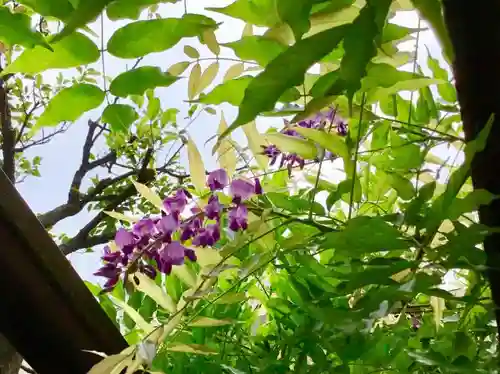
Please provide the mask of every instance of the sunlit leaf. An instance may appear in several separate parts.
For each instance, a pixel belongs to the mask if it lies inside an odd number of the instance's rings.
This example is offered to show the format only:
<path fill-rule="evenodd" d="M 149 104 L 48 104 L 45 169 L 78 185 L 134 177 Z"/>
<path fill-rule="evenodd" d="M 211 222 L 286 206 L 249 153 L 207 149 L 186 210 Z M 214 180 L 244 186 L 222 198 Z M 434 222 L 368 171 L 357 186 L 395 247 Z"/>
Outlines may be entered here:
<path fill-rule="evenodd" d="M 224 141 L 220 143 L 218 150 L 218 159 L 220 167 L 225 170 L 229 175 L 233 175 L 236 169 L 237 159 L 234 147 L 231 142 L 232 142 L 231 138 L 227 137 Z M 219 135 L 224 132 L 227 128 L 227 123 L 222 112 L 220 122 L 217 134 Z"/>
<path fill-rule="evenodd" d="M 198 59 L 200 56 L 199 52 L 194 48 L 188 45 L 184 46 L 184 53 L 189 57 L 194 59 Z"/>
<path fill-rule="evenodd" d="M 183 61 L 181 62 L 176 63 L 170 67 L 167 71 L 170 74 L 174 76 L 177 76 L 181 74 L 189 67 L 190 63 L 191 62 Z"/>
<path fill-rule="evenodd" d="M 202 268 L 209 268 L 210 266 L 217 265 L 222 259 L 221 255 L 220 255 L 219 251 L 209 247 L 205 247 L 207 248 L 195 248 L 197 258 L 197 262 L 199 263 Z"/>
<path fill-rule="evenodd" d="M 281 21 L 277 12 L 276 4 L 276 0 L 263 1 L 255 0 L 236 0 L 226 7 L 220 8 L 207 7 L 206 10 L 217 12 L 223 14 L 240 19 L 250 24 L 253 24 L 259 26 L 273 26 Z"/>
<path fill-rule="evenodd" d="M 176 345 L 171 345 L 167 347 L 167 351 L 189 353 L 205 355 L 212 355 L 217 354 L 217 351 L 216 351 L 209 347 L 203 345 L 197 344 L 174 344 Z"/>
<path fill-rule="evenodd" d="M 244 71 L 244 65 L 243 63 L 239 63 L 234 65 L 229 68 L 224 76 L 223 81 L 224 82 L 228 81 L 241 75 Z"/>
<path fill-rule="evenodd" d="M 102 121 L 109 124 L 112 131 L 116 132 L 120 132 L 127 133 L 132 123 L 136 121 L 139 117 L 135 109 L 131 106 L 124 104 L 110 104 L 104 109 L 102 116 Z"/>
<path fill-rule="evenodd" d="M 243 293 L 227 293 L 222 296 L 222 297 L 218 298 L 213 302 L 216 304 L 229 304 L 238 303 L 247 300 L 247 296 Z"/>
<path fill-rule="evenodd" d="M 104 99 L 105 93 L 98 87 L 90 84 L 80 83 L 64 89 L 54 96 L 38 119 L 36 125 L 38 127 L 55 126 L 64 121 L 75 121 L 84 113 L 99 106 Z"/>
<path fill-rule="evenodd" d="M 264 136 L 267 141 L 271 144 L 275 144 L 281 151 L 286 152 L 295 153 L 304 158 L 305 159 L 313 159 L 317 157 L 317 150 L 316 146 L 312 142 L 301 139 L 295 137 L 282 134 L 278 133 L 271 133 Z"/>
<path fill-rule="evenodd" d="M 155 206 L 155 207 L 159 209 L 163 209 L 163 203 L 161 198 L 153 191 L 150 188 L 143 184 L 132 180 L 132 182 L 140 195 Z"/>
<path fill-rule="evenodd" d="M 340 42 L 344 35 L 346 28 L 341 26 L 315 35 L 309 38 L 301 40 L 281 54 L 268 65 L 264 71 L 251 81 L 245 92 L 244 98 L 240 106 L 238 116 L 234 123 L 231 125 L 223 136 L 228 134 L 235 129 L 253 120 L 259 113 L 274 109 L 274 105 L 282 94 L 288 89 L 297 85 L 301 84 L 305 73 L 308 68 L 327 54 Z"/>
<path fill-rule="evenodd" d="M 88 374 L 109 374 L 117 366 L 121 363 L 125 361 L 130 361 L 130 355 L 120 354 L 116 354 L 108 356 L 102 360 L 92 367 Z"/>
<path fill-rule="evenodd" d="M 180 18 L 172 18 L 145 20 L 137 21 L 126 25 L 116 31 L 111 37 L 108 42 L 107 49 L 109 53 L 117 57 L 124 58 L 136 58 L 151 53 L 164 51 L 176 45 L 182 38 L 200 36 L 208 28 L 216 28 L 216 23 L 211 19 L 202 15 L 192 14 L 187 14 Z"/>
<path fill-rule="evenodd" d="M 66 21 L 66 23 L 62 31 L 58 33 L 52 38 L 51 42 L 54 43 L 68 36 L 78 29 L 85 26 L 89 23 L 95 20 L 98 16 L 104 9 L 112 0 L 95 0 L 91 1 L 79 1 L 77 6 L 75 10 L 72 14 Z"/>
<path fill-rule="evenodd" d="M 193 66 L 193 67 L 190 74 L 188 82 L 188 98 L 191 100 L 196 96 L 199 91 L 198 89 L 201 77 L 201 67 L 199 63 L 198 63 Z"/>
<path fill-rule="evenodd" d="M 52 45 L 53 52 L 42 46 L 36 46 L 32 49 L 25 49 L 1 74 L 14 73 L 19 72 L 33 74 L 41 72 L 50 69 L 61 69 L 90 64 L 98 60 L 100 55 L 98 48 L 89 38 L 79 33 L 75 33 Z"/>
<path fill-rule="evenodd" d="M 113 302 L 119 306 L 136 324 L 145 334 L 149 334 L 153 331 L 154 327 L 145 321 L 143 317 L 133 308 L 126 303 L 122 301 L 115 298 L 113 298 Z"/>
<path fill-rule="evenodd" d="M 453 201 L 447 218 L 453 221 L 458 219 L 462 214 L 472 212 L 478 210 L 481 205 L 487 205 L 491 203 L 491 202 L 498 197 L 486 190 L 482 189 L 476 189 L 471 192 L 464 198 L 457 198 Z"/>
<path fill-rule="evenodd" d="M 125 97 L 129 95 L 142 95 L 149 89 L 157 87 L 168 87 L 179 79 L 167 73 L 162 72 L 160 68 L 151 66 L 144 66 L 124 72 L 113 79 L 109 88 L 111 93 L 116 96 Z"/>
<path fill-rule="evenodd" d="M 74 11 L 74 7 L 70 1 L 66 0 L 21 0 L 17 2 L 24 5 L 25 5 L 32 9 L 39 14 L 43 16 L 54 17 L 62 20 L 66 20 Z"/>
<path fill-rule="evenodd" d="M 212 29 L 208 29 L 204 31 L 203 32 L 202 37 L 204 45 L 205 43 L 210 50 L 210 51 L 216 55 L 219 55 L 220 51 L 220 47 L 215 34 L 213 30 Z"/>
<path fill-rule="evenodd" d="M 201 92 L 211 84 L 217 75 L 219 70 L 219 63 L 217 62 L 213 62 L 215 63 L 210 64 L 207 68 L 202 74 L 199 80 L 196 91 L 197 94 Z"/>
<path fill-rule="evenodd" d="M 434 312 L 434 322 L 437 330 L 440 330 L 439 329 L 441 325 L 441 320 L 442 320 L 445 307 L 445 300 L 439 297 L 431 296 L 430 299 L 430 305 L 431 305 Z"/>
<path fill-rule="evenodd" d="M 216 319 L 208 317 L 199 317 L 189 324 L 192 327 L 213 327 L 229 325 L 234 323 L 233 321 Z"/>
<path fill-rule="evenodd" d="M 127 19 L 138 19 L 142 11 L 146 8 L 153 5 L 160 3 L 167 3 L 165 2 L 175 3 L 177 0 L 114 0 L 107 6 L 106 11 L 107 16 L 110 20 Z"/>
<path fill-rule="evenodd" d="M 109 216 L 122 221 L 135 223 L 135 222 L 139 221 L 139 218 L 128 216 L 121 213 L 116 212 L 112 211 L 102 211 Z"/>
<path fill-rule="evenodd" d="M 322 147 L 328 150 L 334 154 L 339 156 L 345 159 L 350 157 L 349 151 L 344 138 L 336 134 L 318 130 L 300 127 L 298 126 L 293 129 L 308 139 L 317 143 Z"/>
<path fill-rule="evenodd" d="M 272 39 L 262 36 L 247 36 L 237 41 L 223 44 L 223 45 L 232 49 L 237 56 L 243 60 L 256 61 L 260 66 L 265 66 L 281 53 L 287 49 L 287 46 L 280 43 Z"/>
<path fill-rule="evenodd" d="M 8 7 L 1 6 L 0 9 L 0 41 L 11 46 L 16 45 L 20 45 L 28 48 L 32 48 L 37 45 L 50 49 L 51 48 L 40 33 L 31 29 L 31 20 L 29 16 L 17 13 L 15 14 L 10 11 Z"/>
<path fill-rule="evenodd" d="M 199 151 L 192 139 L 188 139 L 186 146 L 187 146 L 188 158 L 190 174 L 192 182 L 198 191 L 202 191 L 205 187 L 206 178 L 204 165 L 203 160 Z"/>
<path fill-rule="evenodd" d="M 211 91 L 205 95 L 201 96 L 199 99 L 200 102 L 208 104 L 212 104 L 217 105 L 222 103 L 227 102 L 233 105 L 238 106 L 242 102 L 246 89 L 252 80 L 253 78 L 249 76 L 244 76 L 239 78 L 227 81 L 217 86 Z"/>
<path fill-rule="evenodd" d="M 266 170 L 269 162 L 268 158 L 262 154 L 263 150 L 262 146 L 266 146 L 266 141 L 263 135 L 258 132 L 256 125 L 254 121 L 252 121 L 242 127 L 248 142 L 248 145 L 257 163 L 261 169 Z"/>
<path fill-rule="evenodd" d="M 138 272 L 133 275 L 130 275 L 130 279 L 138 290 L 144 293 L 154 300 L 158 305 L 172 313 L 176 313 L 176 305 L 170 296 L 166 293 L 150 278 L 144 274 Z"/>

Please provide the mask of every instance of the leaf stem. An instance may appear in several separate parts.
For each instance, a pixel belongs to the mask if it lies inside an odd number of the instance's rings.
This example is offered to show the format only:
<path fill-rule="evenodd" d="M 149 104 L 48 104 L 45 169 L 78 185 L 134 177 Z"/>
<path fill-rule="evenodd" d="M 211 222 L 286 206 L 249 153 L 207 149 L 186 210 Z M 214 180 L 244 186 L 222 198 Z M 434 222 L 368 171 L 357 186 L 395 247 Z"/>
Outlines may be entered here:
<path fill-rule="evenodd" d="M 360 116 L 358 126 L 358 131 L 355 150 L 353 167 L 352 176 L 352 180 L 350 197 L 350 201 L 348 215 L 348 219 L 349 221 L 352 217 L 354 198 L 354 194 L 357 169 L 357 164 L 359 152 L 360 142 L 361 129 L 363 117 L 364 107 L 366 99 L 366 95 L 367 94 L 363 93 L 361 103 Z"/>

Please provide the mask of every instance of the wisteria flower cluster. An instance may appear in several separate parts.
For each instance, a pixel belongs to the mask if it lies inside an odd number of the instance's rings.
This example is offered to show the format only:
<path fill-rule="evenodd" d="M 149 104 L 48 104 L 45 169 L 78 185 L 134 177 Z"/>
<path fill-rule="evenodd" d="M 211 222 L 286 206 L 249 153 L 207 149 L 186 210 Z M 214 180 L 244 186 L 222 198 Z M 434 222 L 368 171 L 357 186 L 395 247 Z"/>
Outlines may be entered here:
<path fill-rule="evenodd" d="M 107 279 L 103 287 L 104 292 L 112 290 L 118 282 L 122 273 L 125 277 L 127 270 L 139 271 L 154 279 L 159 271 L 169 275 L 173 266 L 184 264 L 186 258 L 193 262 L 197 260 L 195 251 L 188 246 L 189 241 L 193 246 L 202 247 L 213 246 L 221 239 L 221 228 L 222 214 L 226 212 L 229 229 L 235 232 L 248 229 L 248 210 L 244 202 L 253 196 L 262 194 L 262 188 L 258 177 L 251 181 L 243 179 L 234 179 L 230 182 L 226 170 L 220 169 L 212 172 L 208 175 L 207 184 L 211 192 L 207 205 L 202 209 L 197 207 L 191 208 L 189 217 L 183 219 L 183 214 L 193 197 L 186 189 L 178 189 L 175 194 L 166 198 L 163 202 L 161 217 L 149 218 L 144 218 L 134 224 L 131 230 L 121 228 L 116 232 L 115 241 L 118 250 L 112 251 L 109 246 L 105 246 L 102 258 L 104 264 L 94 275 L 101 276 Z M 232 199 L 231 204 L 225 206 L 220 202 L 217 192 L 227 188 Z"/>
<path fill-rule="evenodd" d="M 297 123 L 297 126 L 307 128 L 329 131 L 335 129 L 340 136 L 347 136 L 347 124 L 337 113 L 336 108 L 332 108 L 325 113 L 319 113 L 313 117 L 301 121 Z M 275 145 L 272 144 L 267 146 L 263 146 L 263 154 L 270 158 L 270 165 L 274 165 L 281 155 L 281 159 L 278 166 L 281 168 L 286 165 L 289 173 L 290 174 L 293 167 L 298 166 L 302 169 L 305 165 L 306 160 L 294 153 L 284 153 Z M 285 120 L 285 127 L 280 131 L 282 134 L 299 138 L 304 139 L 304 137 L 292 128 L 290 128 L 290 123 Z M 336 156 L 328 151 L 325 154 L 325 159 L 332 159 Z"/>

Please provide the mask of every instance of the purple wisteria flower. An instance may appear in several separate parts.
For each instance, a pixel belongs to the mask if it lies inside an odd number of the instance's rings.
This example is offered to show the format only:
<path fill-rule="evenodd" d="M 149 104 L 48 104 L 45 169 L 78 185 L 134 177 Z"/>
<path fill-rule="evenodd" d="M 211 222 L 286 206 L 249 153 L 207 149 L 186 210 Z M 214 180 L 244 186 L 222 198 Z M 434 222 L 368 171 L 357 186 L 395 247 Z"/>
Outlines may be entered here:
<path fill-rule="evenodd" d="M 245 230 L 248 226 L 248 210 L 245 205 L 241 204 L 237 204 L 228 214 L 229 222 L 229 228 L 233 231 Z"/>
<path fill-rule="evenodd" d="M 230 187 L 230 194 L 233 198 L 233 202 L 237 204 L 248 199 L 255 194 L 255 185 L 248 181 L 241 179 L 236 179 L 231 182 Z"/>
<path fill-rule="evenodd" d="M 207 184 L 211 191 L 221 190 L 226 186 L 227 186 L 229 182 L 229 178 L 225 170 L 223 169 L 220 169 L 213 171 L 208 175 Z"/>
<path fill-rule="evenodd" d="M 193 245 L 198 246 L 204 247 L 208 246 L 212 246 L 219 241 L 220 237 L 220 229 L 218 224 L 210 224 L 205 227 L 200 229 L 197 235 L 193 241 Z"/>
<path fill-rule="evenodd" d="M 175 216 L 179 216 L 185 208 L 188 202 L 188 198 L 191 198 L 191 194 L 184 189 L 179 189 L 174 196 L 166 198 L 163 202 L 163 206 L 166 212 Z"/>
<path fill-rule="evenodd" d="M 219 199 L 216 195 L 212 195 L 209 199 L 207 205 L 204 207 L 204 211 L 207 218 L 210 219 L 219 221 L 220 219 L 220 215 L 222 211 L 223 207 L 219 201 Z"/>

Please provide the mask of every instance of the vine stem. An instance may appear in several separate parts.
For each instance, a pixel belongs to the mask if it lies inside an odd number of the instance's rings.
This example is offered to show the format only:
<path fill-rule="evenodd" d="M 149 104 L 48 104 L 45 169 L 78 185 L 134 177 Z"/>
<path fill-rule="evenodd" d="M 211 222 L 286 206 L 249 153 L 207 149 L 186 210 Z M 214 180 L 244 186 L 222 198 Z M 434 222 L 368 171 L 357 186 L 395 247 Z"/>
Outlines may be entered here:
<path fill-rule="evenodd" d="M 361 139 L 360 140 L 361 134 L 361 129 L 363 117 L 364 108 L 366 100 L 366 93 L 363 93 L 361 103 L 361 107 L 359 120 L 358 127 L 358 131 L 355 150 L 353 167 L 352 174 L 352 180 L 350 197 L 350 201 L 348 215 L 348 221 L 352 218 L 354 198 L 355 183 L 357 174 L 357 164 Z"/>

